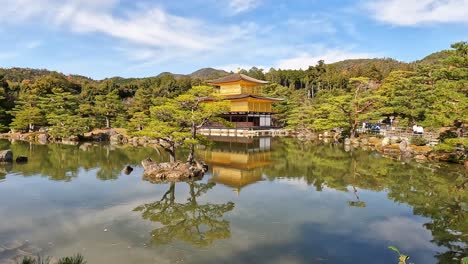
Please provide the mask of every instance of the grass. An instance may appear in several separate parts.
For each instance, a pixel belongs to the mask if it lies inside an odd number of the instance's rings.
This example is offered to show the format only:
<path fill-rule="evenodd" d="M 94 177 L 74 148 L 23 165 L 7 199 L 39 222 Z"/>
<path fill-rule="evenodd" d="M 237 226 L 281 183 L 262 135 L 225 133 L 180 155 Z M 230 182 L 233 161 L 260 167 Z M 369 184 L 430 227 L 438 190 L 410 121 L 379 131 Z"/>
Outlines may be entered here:
<path fill-rule="evenodd" d="M 18 263 L 21 264 L 53 264 L 51 263 L 60 264 L 84 264 L 88 263 L 84 260 L 84 258 L 81 254 L 77 254 L 74 256 L 70 257 L 66 257 L 60 258 L 57 262 L 53 261 L 48 257 L 44 259 L 39 256 L 37 257 L 27 257 L 23 258 L 21 262 Z"/>

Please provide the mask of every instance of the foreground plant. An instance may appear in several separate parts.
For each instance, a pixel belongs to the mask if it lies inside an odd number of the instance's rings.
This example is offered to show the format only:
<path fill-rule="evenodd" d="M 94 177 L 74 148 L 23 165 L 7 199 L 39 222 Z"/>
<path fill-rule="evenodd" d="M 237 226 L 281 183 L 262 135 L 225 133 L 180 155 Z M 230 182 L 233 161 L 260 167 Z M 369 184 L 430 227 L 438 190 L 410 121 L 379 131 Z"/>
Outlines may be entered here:
<path fill-rule="evenodd" d="M 27 257 L 23 258 L 21 262 L 18 263 L 21 264 L 53 264 L 51 263 L 60 264 L 84 264 L 88 263 L 84 260 L 84 257 L 80 254 L 76 254 L 75 256 L 69 257 L 65 257 L 58 259 L 60 260 L 54 261 L 52 260 L 48 257 L 44 259 L 40 257 Z"/>
<path fill-rule="evenodd" d="M 399 264 L 415 264 L 410 262 L 408 263 L 406 262 L 408 261 L 410 257 L 401 253 L 398 248 L 397 248 L 394 246 L 389 246 L 388 248 L 396 252 L 399 256 L 399 260 L 398 264 Z"/>

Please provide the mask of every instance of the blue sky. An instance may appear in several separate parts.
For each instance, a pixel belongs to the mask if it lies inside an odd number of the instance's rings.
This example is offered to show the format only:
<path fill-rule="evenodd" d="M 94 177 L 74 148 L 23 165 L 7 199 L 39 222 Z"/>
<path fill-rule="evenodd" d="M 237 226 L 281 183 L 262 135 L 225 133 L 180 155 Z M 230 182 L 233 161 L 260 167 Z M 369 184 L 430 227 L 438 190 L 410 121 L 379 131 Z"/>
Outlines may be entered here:
<path fill-rule="evenodd" d="M 321 59 L 328 63 L 351 58 L 389 57 L 404 61 L 417 60 L 433 52 L 449 48 L 451 43 L 468 39 L 468 0 L 281 0 L 165 0 L 0 0 L 0 67 L 20 67 L 45 68 L 71 74 L 79 74 L 98 79 L 114 76 L 133 77 L 153 76 L 165 71 L 188 73 L 203 67 L 212 67 L 232 70 L 254 66 L 266 68 L 306 68 Z"/>

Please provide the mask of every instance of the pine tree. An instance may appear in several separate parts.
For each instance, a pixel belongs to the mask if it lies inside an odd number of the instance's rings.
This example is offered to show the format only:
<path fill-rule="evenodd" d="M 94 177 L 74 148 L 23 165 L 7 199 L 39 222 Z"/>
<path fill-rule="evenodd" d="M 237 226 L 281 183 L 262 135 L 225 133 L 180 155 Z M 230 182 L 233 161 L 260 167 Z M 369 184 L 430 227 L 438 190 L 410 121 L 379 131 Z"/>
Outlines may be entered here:
<path fill-rule="evenodd" d="M 120 100 L 117 89 L 112 91 L 104 95 L 96 95 L 94 105 L 92 109 L 94 113 L 97 117 L 103 117 L 106 122 L 106 128 L 111 128 L 111 121 L 117 117 L 119 113 L 121 113 L 123 109 L 122 101 Z"/>
<path fill-rule="evenodd" d="M 13 117 L 12 124 L 11 122 L 10 127 L 17 130 L 30 132 L 34 131 L 37 127 L 42 126 L 46 124 L 45 114 L 41 109 L 39 105 L 41 100 L 40 96 L 30 93 L 25 93 L 20 95 L 19 99 L 16 103 L 15 107 L 9 112 Z"/>
<path fill-rule="evenodd" d="M 47 95 L 40 106 L 43 111 L 44 111 L 47 122 L 49 126 L 49 134 L 57 138 L 67 138 L 71 136 L 82 135 L 86 130 L 86 120 L 79 115 L 78 111 L 79 107 L 78 95 L 75 95 L 60 88 L 53 88 L 52 93 Z"/>
<path fill-rule="evenodd" d="M 229 110 L 229 105 L 227 102 L 219 101 L 217 97 L 213 94 L 213 88 L 206 86 L 196 86 L 187 92 L 173 99 L 168 99 L 150 108 L 150 122 L 140 131 L 135 134 L 148 136 L 159 140 L 159 145 L 165 149 L 169 154 L 172 162 L 175 161 L 176 148 L 182 145 L 187 145 L 191 147 L 188 159 L 189 163 L 193 161 L 194 144 L 198 143 L 202 137 L 197 132 L 199 128 L 211 121 L 221 121 L 218 115 Z M 210 102 L 205 102 L 210 95 Z"/>

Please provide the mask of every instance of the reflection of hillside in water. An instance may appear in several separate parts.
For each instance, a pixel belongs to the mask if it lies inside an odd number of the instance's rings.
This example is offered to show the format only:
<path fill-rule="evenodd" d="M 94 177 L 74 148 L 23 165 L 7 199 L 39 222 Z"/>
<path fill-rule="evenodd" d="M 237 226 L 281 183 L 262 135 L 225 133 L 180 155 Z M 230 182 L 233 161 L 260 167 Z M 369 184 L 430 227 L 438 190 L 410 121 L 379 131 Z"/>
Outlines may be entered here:
<path fill-rule="evenodd" d="M 214 143 L 210 148 L 197 152 L 201 159 L 205 160 L 209 166 L 212 173 L 212 177 L 210 181 L 222 184 L 230 187 L 234 189 L 238 192 L 244 187 L 259 181 L 263 180 L 263 167 L 267 166 L 271 164 L 271 138 L 248 138 L 226 137 L 209 137 Z"/>

